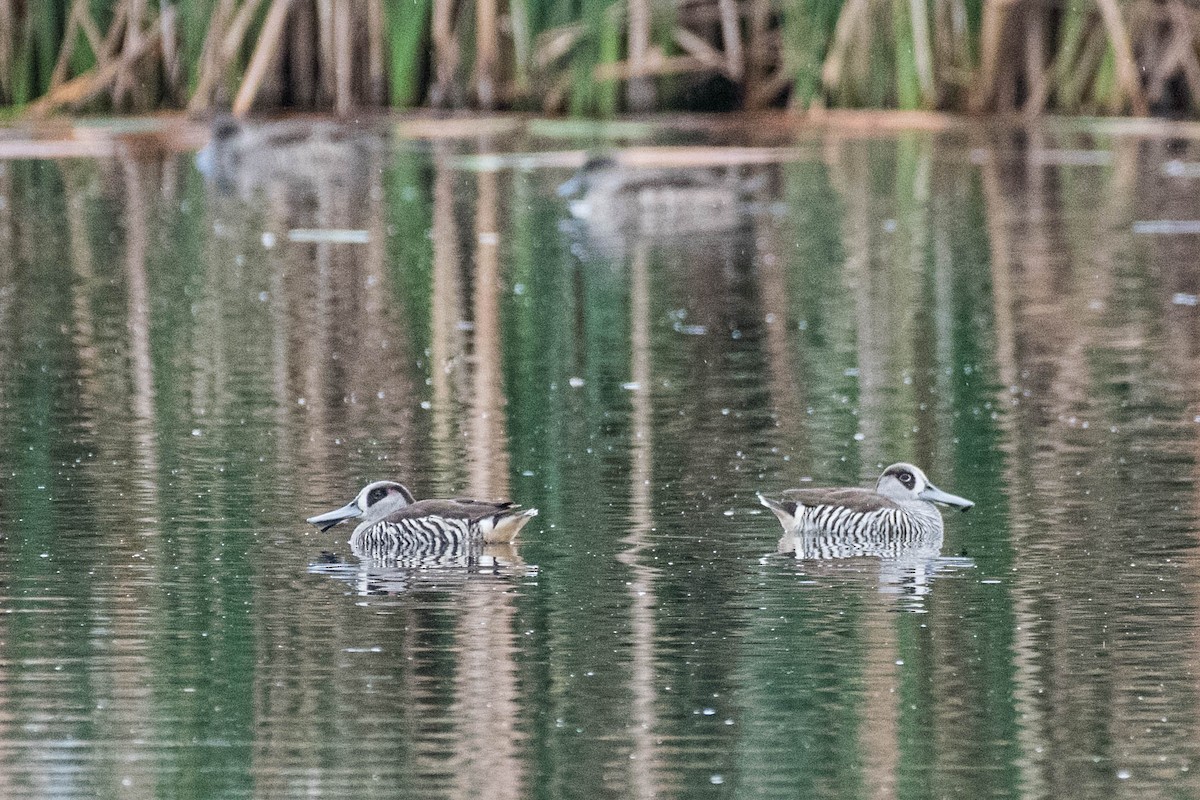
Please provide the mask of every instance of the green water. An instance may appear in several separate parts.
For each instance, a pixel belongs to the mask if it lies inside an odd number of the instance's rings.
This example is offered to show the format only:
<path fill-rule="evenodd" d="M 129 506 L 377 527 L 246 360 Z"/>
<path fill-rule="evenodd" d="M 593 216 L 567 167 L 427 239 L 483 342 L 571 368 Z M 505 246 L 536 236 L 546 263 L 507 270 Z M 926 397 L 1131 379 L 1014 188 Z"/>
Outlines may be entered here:
<path fill-rule="evenodd" d="M 237 159 L 199 172 L 194 155 L 132 149 L 98 160 L 0 161 L 0 797 L 644 798 L 652 797 L 953 798 L 1200 797 L 1200 568 L 1196 545 L 1200 439 L 1200 236 L 1135 225 L 1196 216 L 1200 141 L 1090 131 L 966 129 L 946 133 L 800 134 L 771 160 L 719 171 L 734 208 L 654 207 L 628 196 L 575 220 L 554 188 L 570 176 L 561 142 L 524 134 L 426 143 L 359 131 L 279 144 L 249 135 Z M 781 529 L 754 496 L 800 485 L 871 485 L 883 466 L 904 459 L 922 465 L 939 486 L 977 502 L 970 514 L 949 513 L 940 555 L 918 559 L 803 560 L 775 553 Z M 303 523 L 379 478 L 401 479 L 419 496 L 506 496 L 540 510 L 515 548 L 494 548 L 472 563 L 373 563 L 355 557 L 344 525 L 324 534 Z M 305 241 L 335 228 L 351 241 Z"/>

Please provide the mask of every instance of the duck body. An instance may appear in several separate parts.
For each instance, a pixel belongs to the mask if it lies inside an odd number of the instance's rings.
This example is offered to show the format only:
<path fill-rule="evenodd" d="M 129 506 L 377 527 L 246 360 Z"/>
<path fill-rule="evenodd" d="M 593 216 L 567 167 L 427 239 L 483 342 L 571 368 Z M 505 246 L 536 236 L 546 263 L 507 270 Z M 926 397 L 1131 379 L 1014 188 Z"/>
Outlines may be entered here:
<path fill-rule="evenodd" d="M 656 237 L 729 230 L 744 224 L 747 202 L 762 181 L 745 180 L 731 171 L 700 167 L 640 166 L 620 163 L 610 156 L 593 156 L 569 179 L 558 187 L 557 194 L 568 200 L 568 207 L 573 217 L 617 229 L 638 229 Z"/>
<path fill-rule="evenodd" d="M 459 541 L 510 542 L 515 538 L 521 527 L 537 514 L 536 509 L 522 509 L 507 501 L 494 502 L 460 498 L 448 500 L 433 499 L 418 501 L 403 507 L 376 521 L 365 520 L 356 527 L 351 537 L 351 546 L 370 547 L 384 542 L 403 541 L 416 545 L 436 545 Z"/>
<path fill-rule="evenodd" d="M 826 544 L 853 550 L 854 541 L 869 542 L 885 539 L 896 545 L 940 539 L 944 526 L 941 514 L 934 504 L 938 503 L 967 510 L 974 505 L 971 501 L 942 491 L 932 484 L 921 470 L 911 464 L 899 463 L 888 467 L 880 477 L 875 490 L 856 488 L 821 488 L 784 490 L 776 499 L 759 495 L 760 502 L 774 513 L 787 533 L 827 539 Z"/>
<path fill-rule="evenodd" d="M 509 501 L 488 501 L 465 498 L 416 500 L 404 485 L 390 481 L 379 481 L 366 485 L 347 506 L 307 519 L 325 531 L 347 518 L 362 518 L 349 540 L 356 552 L 383 553 L 417 549 L 437 550 L 459 548 L 465 544 L 512 542 L 524 525 L 538 513 L 536 509 L 523 509 Z"/>

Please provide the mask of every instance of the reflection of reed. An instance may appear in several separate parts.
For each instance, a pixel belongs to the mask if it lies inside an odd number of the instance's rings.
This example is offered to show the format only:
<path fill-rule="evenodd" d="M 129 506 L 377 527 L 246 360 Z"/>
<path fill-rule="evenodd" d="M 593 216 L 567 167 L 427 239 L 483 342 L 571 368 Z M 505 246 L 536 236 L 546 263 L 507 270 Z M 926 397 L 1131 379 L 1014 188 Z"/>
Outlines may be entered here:
<path fill-rule="evenodd" d="M 640 239 L 634 243 L 630 268 L 630 307 L 632 383 L 631 456 L 631 516 L 628 535 L 622 540 L 628 547 L 616 557 L 630 568 L 634 578 L 628 583 L 631 607 L 630 642 L 632 668 L 631 681 L 632 699 L 629 728 L 632 744 L 628 797 L 636 798 L 658 797 L 662 790 L 658 774 L 661 768 L 657 745 L 658 729 L 655 681 L 655 636 L 654 609 L 657 603 L 654 586 L 655 570 L 642 562 L 641 553 L 647 544 L 646 539 L 653 528 L 652 497 L 653 459 L 651 384 L 652 379 L 650 333 L 650 286 L 647 241 Z"/>
<path fill-rule="evenodd" d="M 788 267 L 794 265 L 785 255 L 791 248 L 782 246 L 777 226 L 755 219 L 756 234 L 758 292 L 764 335 L 764 347 L 772 407 L 776 416 L 777 436 L 791 454 L 799 455 L 799 460 L 793 460 L 793 469 L 805 475 L 811 470 L 811 447 L 804 424 L 806 401 L 806 389 L 802 364 L 804 358 L 793 358 L 792 341 L 789 332 L 792 321 L 789 306 Z"/>
<path fill-rule="evenodd" d="M 911 135 L 894 145 L 895 160 L 875 156 L 878 142 L 830 139 L 827 152 L 831 180 L 843 204 L 842 241 L 847 253 L 843 279 L 855 299 L 854 326 L 857 355 L 859 478 L 874 478 L 879 466 L 905 457 L 921 463 L 941 464 L 936 444 L 950 433 L 937 430 L 938 413 L 937 380 L 954 363 L 947 350 L 953 345 L 947 319 L 953 307 L 947 231 L 930 213 L 935 181 L 951 177 L 936 171 L 932 139 Z M 860 739 L 867 796 L 895 797 L 899 790 L 904 722 L 901 704 L 900 640 L 897 628 L 906 619 L 889 613 L 908 591 L 922 592 L 934 569 L 952 565 L 939 559 L 941 537 L 928 553 L 881 565 L 879 583 L 900 595 L 880 594 L 869 606 L 861 626 L 866 640 Z M 881 172 L 895 182 L 890 194 L 882 199 L 876 194 Z M 931 247 L 934 251 L 932 275 L 929 268 Z"/>
<path fill-rule="evenodd" d="M 14 235 L 13 208 L 14 204 L 11 162 L 0 161 L 0 244 L 8 254 L 13 252 Z M 0 279 L 7 280 L 11 262 L 10 258 L 0 259 Z"/>
<path fill-rule="evenodd" d="M 1144 591 L 1137 569 L 1127 576 L 1124 568 L 1148 558 L 1145 537 L 1153 525 L 1141 518 L 1142 490 L 1164 491 L 1156 474 L 1180 459 L 1173 436 L 1164 436 L 1162 423 L 1146 424 L 1156 414 L 1170 414 L 1184 400 L 1154 372 L 1171 357 L 1157 333 L 1156 314 L 1141 308 L 1127 271 L 1128 225 L 1146 168 L 1141 142 L 1115 138 L 1108 158 L 1112 167 L 1063 169 L 1046 156 L 1071 138 L 1033 129 L 1020 147 L 997 137 L 989 141 L 982 172 L 990 241 L 997 362 L 1002 383 L 997 401 L 1008 409 L 1000 419 L 1007 456 L 1002 482 L 1015 499 L 1010 508 L 1013 557 L 1020 566 L 1012 575 L 1014 694 L 1022 790 L 1032 796 L 1105 795 L 1112 787 L 1102 776 L 1078 769 L 1067 755 L 1082 751 L 1121 764 L 1140 764 L 1127 786 L 1131 792 L 1153 785 L 1151 762 L 1163 749 L 1162 734 L 1151 729 L 1167 711 L 1195 719 L 1195 697 L 1178 688 L 1176 642 L 1131 647 L 1112 632 L 1146 625 L 1145 611 L 1124 606 Z M 1150 662 L 1154 662 L 1154 699 L 1124 689 L 1141 681 Z M 1084 584 L 1061 576 L 1063 563 L 1089 578 Z M 1196 738 L 1194 725 L 1178 742 Z M 1167 617 L 1152 624 L 1171 627 Z"/>
<path fill-rule="evenodd" d="M 519 756 L 516 724 L 519 717 L 514 638 L 515 598 L 507 585 L 488 581 L 468 581 L 463 588 L 458 620 L 460 655 L 455 680 L 455 702 L 451 712 L 457 728 L 454 776 L 461 798 L 485 796 L 502 800 L 524 797 L 525 765 Z M 473 311 L 472 358 L 467 398 L 456 398 L 455 406 L 469 410 L 467 453 L 470 461 L 467 490 L 471 496 L 488 498 L 508 495 L 508 462 L 499 311 L 500 291 L 498 232 L 499 201 L 498 176 L 492 171 L 478 175 Z"/>
<path fill-rule="evenodd" d="M 84 186 L 80 178 L 80 170 L 64 163 L 62 170 L 66 199 L 66 219 L 73 277 L 72 317 L 72 336 L 80 366 L 80 398 L 82 408 L 89 410 L 99 408 L 100 388 L 97 383 L 101 366 L 95 339 L 95 324 L 91 308 L 91 290 L 95 275 L 93 259 L 84 216 L 86 199 Z M 90 413 L 85 413 L 78 422 L 94 435 L 96 421 Z"/>
<path fill-rule="evenodd" d="M 904 411 L 918 408 L 903 373 L 914 366 L 916 343 L 921 331 L 918 314 L 925 304 L 919 302 L 924 283 L 928 222 L 926 210 L 930 194 L 931 160 L 928 139 L 901 141 L 896 167 L 897 184 L 891 204 L 880 207 L 871 190 L 878 167 L 871 155 L 872 142 L 852 141 L 831 144 L 830 175 L 847 209 L 843 217 L 843 240 L 847 251 L 844 278 L 857 301 L 854 306 L 858 361 L 858 433 L 862 434 L 860 479 L 874 478 L 879 465 L 893 462 L 903 456 L 928 463 L 930 454 L 898 452 L 910 417 Z"/>
<path fill-rule="evenodd" d="M 13 202 L 10 163 L 0 161 L 0 246 L 7 255 L 13 253 Z M 12 318 L 11 292 L 0 293 L 0 375 L 6 374 L 15 331 Z M 14 735 L 21 712 L 8 691 L 0 691 L 0 747 L 7 751 L 11 743 L 19 740 L 19 734 Z M 9 255 L 0 258 L 0 285 L 7 286 L 12 277 L 14 259 Z M 10 769 L 0 770 L 0 796 L 16 796 Z M 1 614 L 0 619 L 0 642 L 12 641 L 10 625 L 13 615 Z M 6 688 L 12 685 L 16 670 L 11 670 L 6 663 L 0 663 L 0 688 Z M 5 469 L 12 469 L 6 457 L 0 459 Z"/>
<path fill-rule="evenodd" d="M 162 551 L 159 541 L 160 523 L 157 513 L 160 504 L 157 417 L 150 335 L 150 296 L 147 277 L 148 209 L 145 169 L 147 165 L 126 154 L 120 162 L 123 177 L 125 270 L 127 301 L 127 326 L 132 416 L 131 422 L 136 505 L 140 512 L 130 547 L 150 564 L 158 564 Z M 129 742 L 131 760 L 137 757 L 136 735 L 127 739 L 132 731 L 150 737 L 155 716 L 145 677 L 150 671 L 151 650 L 145 646 L 145 609 L 154 607 L 154 582 L 134 573 L 120 592 L 114 593 L 111 623 L 113 634 L 113 662 L 110 674 L 113 695 L 111 725 L 122 734 L 113 740 Z"/>
<path fill-rule="evenodd" d="M 158 483 L 158 463 L 155 433 L 155 400 L 153 368 L 150 350 L 150 301 L 146 270 L 148 237 L 145 199 L 140 167 L 131 157 L 122 159 L 125 186 L 126 273 L 128 297 L 128 329 L 130 337 L 131 366 L 133 382 L 133 406 L 136 444 L 142 484 L 145 490 L 147 506 L 154 509 Z"/>
<path fill-rule="evenodd" d="M 1064 251 L 1046 238 L 1051 235 L 1044 223 L 1047 191 L 1041 169 L 1026 163 L 1028 189 L 1014 195 L 1011 181 L 1005 186 L 997 152 L 983 165 L 983 182 L 988 213 L 998 343 L 996 351 L 998 370 L 1005 388 L 1017 386 L 1023 373 L 1019 360 L 1029 363 L 1044 360 L 1049 354 L 1073 348 L 1058 341 L 1029 343 L 1030 336 L 1059 337 L 1069 316 L 1062 316 L 1061 297 L 1050 296 L 1046 287 L 1055 265 L 1049 262 L 1049 254 Z M 1035 754 L 1050 733 L 1054 722 L 1039 697 L 1048 676 L 1039 663 L 1040 641 L 1045 635 L 1033 589 L 1018 578 L 1013 594 L 1014 621 L 1018 630 L 1014 641 L 1014 701 L 1024 723 L 1018 736 L 1023 752 L 1020 762 L 1023 786 L 1041 792 L 1054 784 L 1043 760 Z M 1019 553 L 1033 543 L 1025 541 L 1020 531 L 1035 532 L 1039 527 L 1022 517 L 1038 515 L 1037 507 L 1018 502 L 1013 509 L 1013 548 Z M 1033 332 L 1021 313 L 1040 307 L 1051 313 L 1036 326 L 1038 333 Z M 1025 218 L 1009 199 L 1024 196 L 1030 210 Z M 1022 479 L 1025 470 L 1017 470 L 1009 486 L 1026 488 L 1028 478 Z M 1011 453 L 1014 467 L 1029 455 L 1020 451 Z M 1020 442 L 1018 431 L 1025 426 L 1018 423 L 1008 441 Z M 1019 421 L 1022 412 L 1015 409 L 1012 418 Z M 1017 331 L 1021 331 L 1026 341 L 1018 342 Z M 1031 297 L 1037 297 L 1038 304 L 1030 302 Z"/>
<path fill-rule="evenodd" d="M 479 173 L 476 221 L 472 353 L 473 389 L 471 393 L 470 478 L 471 491 L 484 498 L 508 497 L 508 456 L 504 406 L 502 335 L 499 317 L 499 295 L 501 288 L 499 269 L 499 197 L 496 172 Z"/>
<path fill-rule="evenodd" d="M 453 381 L 465 346 L 462 325 L 463 292 L 460 273 L 461 268 L 454 194 L 455 171 L 446 164 L 446 154 L 439 152 L 434 159 L 432 240 L 433 262 L 430 339 L 430 370 L 432 385 L 432 440 L 437 451 L 444 458 L 451 458 L 455 448 L 454 410 L 451 402 L 455 393 Z"/>
<path fill-rule="evenodd" d="M 247 153 L 224 178 L 238 187 L 238 194 L 222 193 L 220 180 L 209 183 L 207 227 L 218 234 L 207 238 L 204 250 L 206 283 L 194 306 L 198 310 L 196 370 L 237 369 L 232 377 L 211 376 L 197 386 L 196 402 L 217 419 L 230 418 L 222 388 L 228 385 L 242 403 L 249 383 L 254 410 L 272 402 L 274 479 L 263 495 L 265 503 L 294 497 L 292 486 L 346 489 L 364 471 L 371 477 L 393 477 L 390 466 L 373 457 L 364 465 L 354 457 L 377 443 L 382 455 L 405 466 L 401 479 L 412 479 L 411 456 L 420 450 L 411 426 L 414 396 L 410 333 L 396 306 L 388 263 L 382 154 L 370 145 L 370 137 L 319 126 L 313 142 L 302 141 L 303 128 L 293 126 L 278 144 L 267 132 L 248 128 L 227 146 Z M 351 603 L 331 603 L 331 618 L 295 613 L 298 589 L 292 580 L 259 585 L 254 591 L 254 685 L 247 692 L 257 724 L 250 771 L 260 794 L 269 795 L 290 776 L 297 759 L 296 743 L 320 741 L 329 725 L 354 727 L 354 755 L 378 747 L 392 757 L 403 732 L 373 730 L 369 723 L 347 718 L 340 700 L 332 720 L 328 712 L 331 683 L 337 692 L 361 692 L 351 672 L 339 671 L 328 681 L 296 680 L 296 676 L 327 676 L 331 661 L 346 662 L 348 649 L 382 644 L 403 670 L 416 647 L 411 640 L 429 621 L 411 613 L 386 618 L 390 624 L 377 626 Z M 253 544 L 255 561 L 285 574 L 303 569 L 303 546 L 288 531 L 304 514 L 289 508 L 264 512 L 286 535 Z M 443 694 L 416 687 L 402 691 L 390 713 L 402 723 L 414 715 L 443 713 Z M 368 230 L 368 244 L 289 242 L 286 233 L 292 228 Z M 236 461 L 243 444 L 218 451 Z M 239 497 L 252 496 L 262 488 L 238 486 Z M 266 288 L 261 304 L 245 299 Z M 325 773 L 315 766 L 311 778 L 320 784 Z M 318 538 L 312 547 L 331 547 L 333 543 Z M 386 669 L 385 680 L 398 679 Z"/>
<path fill-rule="evenodd" d="M 419 450 L 411 435 L 417 391 L 409 368 L 412 343 L 409 323 L 397 309 L 396 294 L 387 266 L 385 210 L 382 180 L 383 154 L 373 149 L 361 150 L 366 165 L 365 174 L 372 176 L 368 186 L 340 187 L 331 205 L 338 210 L 332 226 L 366 229 L 370 240 L 363 246 L 340 245 L 333 263 L 337 276 L 351 276 L 336 283 L 338 302 L 352 304 L 346 317 L 340 320 L 337 334 L 339 353 L 351 354 L 344 379 L 355 399 L 346 410 L 346 426 L 351 435 L 362 438 L 380 437 L 380 420 L 387 420 L 387 458 L 396 464 L 397 477 L 415 474 L 420 465 L 413 463 Z"/>

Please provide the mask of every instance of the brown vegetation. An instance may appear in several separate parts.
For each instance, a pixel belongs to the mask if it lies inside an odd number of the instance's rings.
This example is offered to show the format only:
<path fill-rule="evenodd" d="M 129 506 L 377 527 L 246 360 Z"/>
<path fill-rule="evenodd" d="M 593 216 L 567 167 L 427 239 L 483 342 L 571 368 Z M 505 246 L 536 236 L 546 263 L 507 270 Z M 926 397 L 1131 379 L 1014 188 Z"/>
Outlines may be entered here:
<path fill-rule="evenodd" d="M 483 0 L 179 0 L 173 4 L 138 0 L 0 0 L 0 102 L 36 117 L 60 109 L 110 108 L 118 111 L 184 107 L 196 115 L 227 108 L 240 115 L 256 108 L 318 109 L 348 115 L 361 108 L 428 106 L 441 108 L 516 109 L 601 115 L 675 108 L 852 107 L 1082 113 L 1193 113 L 1200 108 L 1199 11 L 1185 0 L 806 0 L 678 0 L 669 4 L 637 0 L 581 0 L 577 3 Z"/>

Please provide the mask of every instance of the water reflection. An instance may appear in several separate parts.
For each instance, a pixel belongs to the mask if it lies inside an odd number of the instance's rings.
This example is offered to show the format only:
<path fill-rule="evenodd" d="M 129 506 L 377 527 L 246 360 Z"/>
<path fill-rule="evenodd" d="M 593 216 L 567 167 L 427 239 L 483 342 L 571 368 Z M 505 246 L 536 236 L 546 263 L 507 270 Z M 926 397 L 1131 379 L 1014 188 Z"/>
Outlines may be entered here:
<path fill-rule="evenodd" d="M 806 132 L 781 158 L 725 172 L 737 198 L 734 224 L 719 213 L 685 231 L 642 218 L 560 232 L 570 208 L 554 192 L 569 172 L 463 159 L 472 152 L 558 146 L 518 127 L 485 140 L 389 141 L 387 127 L 293 126 L 280 143 L 270 128 L 222 132 L 201 175 L 189 156 L 129 147 L 108 161 L 0 162 L 0 576 L 0 793 L 7 797 L 126 796 L 522 797 L 947 795 L 979 798 L 1197 795 L 1196 441 L 1197 239 L 1135 220 L 1187 220 L 1197 204 L 1191 173 L 1162 165 L 1200 159 L 1194 141 L 1065 128 L 907 133 Z M 762 485 L 862 484 L 897 459 L 918 461 L 979 505 L 937 541 L 840 551 L 836 543 L 802 542 L 803 559 L 761 556 L 777 543 L 773 519 L 753 512 Z M 517 550 L 369 554 L 307 529 L 302 520 L 347 487 L 400 476 L 421 496 L 507 496 L 541 511 Z"/>
<path fill-rule="evenodd" d="M 711 164 L 713 155 L 710 150 L 699 164 L 654 163 L 652 152 L 630 163 L 624 163 L 615 156 L 591 156 L 570 179 L 557 186 L 556 194 L 564 199 L 572 219 L 559 226 L 580 243 L 582 253 L 592 253 L 612 261 L 626 260 L 631 242 L 640 238 L 662 244 L 680 241 L 690 236 L 710 237 L 716 234 L 735 231 L 751 223 L 756 192 L 760 192 L 765 182 L 764 176 L 744 178 L 738 168 L 716 167 Z"/>
<path fill-rule="evenodd" d="M 787 532 L 780 539 L 776 553 L 796 559 L 804 576 L 818 579 L 847 577 L 874 580 L 880 593 L 897 596 L 897 610 L 923 613 L 927 611 L 923 598 L 930 594 L 935 577 L 942 573 L 975 568 L 975 562 L 971 558 L 942 555 L 943 535 L 939 532 L 909 537 L 886 535 L 849 536 L 825 533 Z"/>
<path fill-rule="evenodd" d="M 417 546 L 389 552 L 383 557 L 375 557 L 375 553 L 352 548 L 354 559 L 345 561 L 335 553 L 324 554 L 322 560 L 309 564 L 308 571 L 312 574 L 325 575 L 349 584 L 355 593 L 362 595 L 394 595 L 421 588 L 449 590 L 462 588 L 467 581 L 497 579 L 502 583 L 517 578 L 529 578 L 537 575 L 538 567 L 524 563 L 512 544 L 456 543 L 442 547 Z"/>

